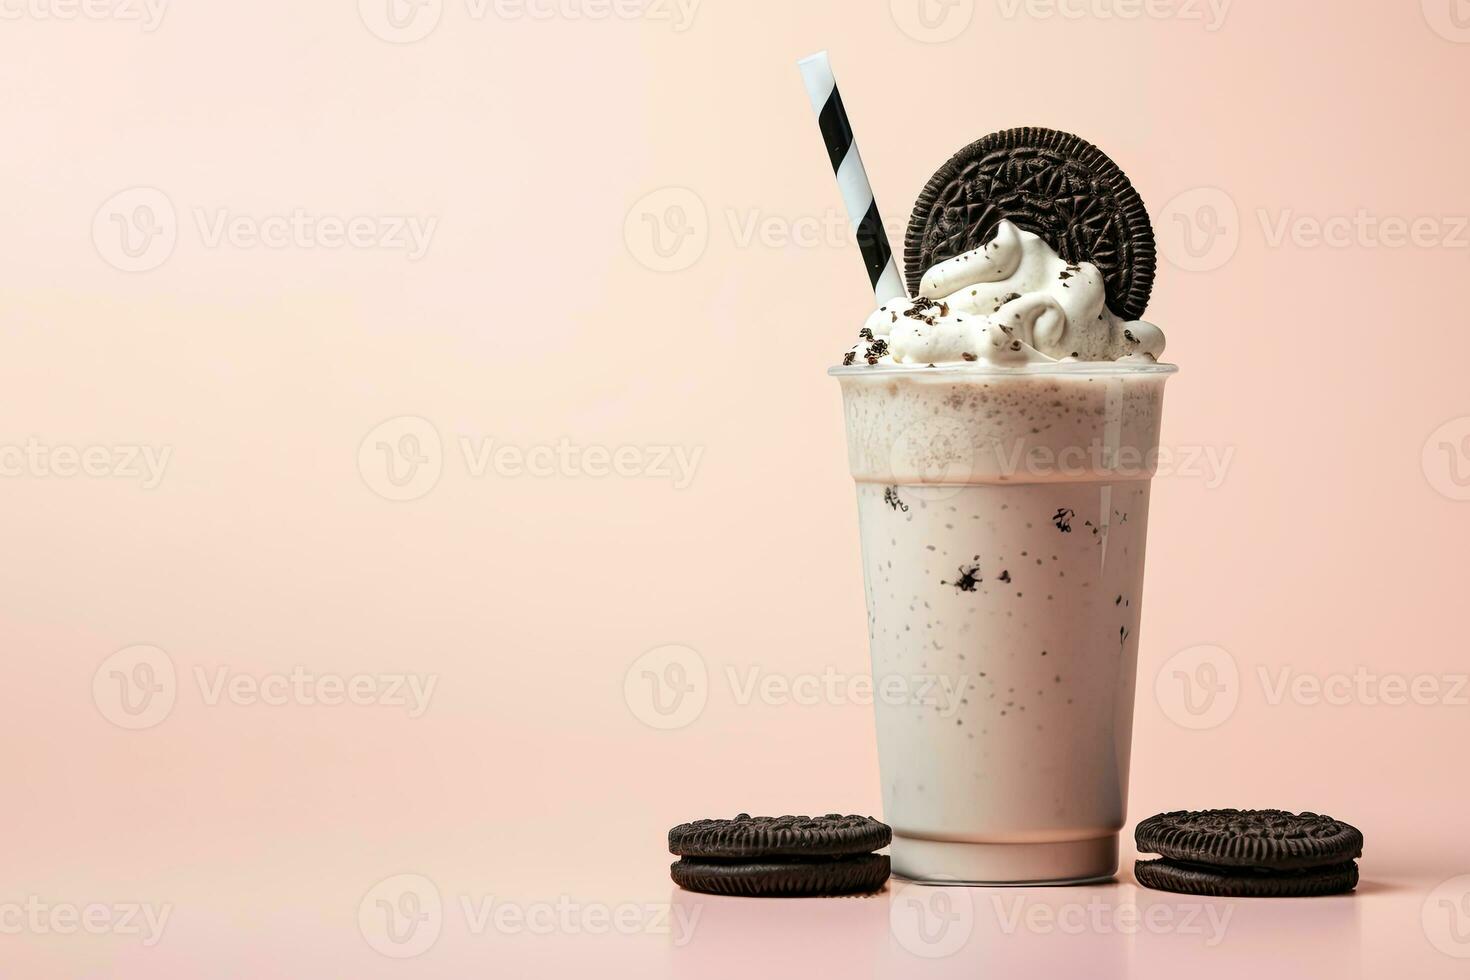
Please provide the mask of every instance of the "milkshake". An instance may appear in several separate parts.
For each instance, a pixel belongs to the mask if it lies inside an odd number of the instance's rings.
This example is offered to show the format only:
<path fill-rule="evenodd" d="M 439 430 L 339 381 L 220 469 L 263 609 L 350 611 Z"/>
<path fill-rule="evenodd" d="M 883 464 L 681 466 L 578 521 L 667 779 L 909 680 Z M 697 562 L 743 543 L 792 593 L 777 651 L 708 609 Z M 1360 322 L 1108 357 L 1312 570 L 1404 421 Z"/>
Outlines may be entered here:
<path fill-rule="evenodd" d="M 850 469 L 856 483 L 875 690 L 895 678 L 902 689 L 956 692 L 949 699 L 875 699 L 885 821 L 893 827 L 892 870 L 910 879 L 984 883 L 1075 882 L 1110 877 L 1117 869 L 1118 832 L 1124 825 L 1150 484 L 1156 462 L 1163 388 L 1174 367 L 1160 363 L 1164 334 L 1149 322 L 1123 319 L 1107 308 L 1105 276 L 1090 262 L 1067 262 L 1042 238 L 1003 219 L 988 242 L 928 267 L 915 297 L 890 300 L 873 313 L 833 374 L 842 384 Z"/>

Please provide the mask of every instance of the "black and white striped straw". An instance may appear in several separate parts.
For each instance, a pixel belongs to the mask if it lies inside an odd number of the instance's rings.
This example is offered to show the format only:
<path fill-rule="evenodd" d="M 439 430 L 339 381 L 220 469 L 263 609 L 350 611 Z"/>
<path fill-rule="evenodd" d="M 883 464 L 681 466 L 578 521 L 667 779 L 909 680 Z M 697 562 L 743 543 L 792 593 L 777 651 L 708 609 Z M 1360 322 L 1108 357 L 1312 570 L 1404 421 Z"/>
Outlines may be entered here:
<path fill-rule="evenodd" d="M 837 87 L 827 52 L 822 51 L 800 60 L 798 64 L 827 149 L 849 219 L 854 230 L 879 305 L 907 294 L 900 274 Z"/>

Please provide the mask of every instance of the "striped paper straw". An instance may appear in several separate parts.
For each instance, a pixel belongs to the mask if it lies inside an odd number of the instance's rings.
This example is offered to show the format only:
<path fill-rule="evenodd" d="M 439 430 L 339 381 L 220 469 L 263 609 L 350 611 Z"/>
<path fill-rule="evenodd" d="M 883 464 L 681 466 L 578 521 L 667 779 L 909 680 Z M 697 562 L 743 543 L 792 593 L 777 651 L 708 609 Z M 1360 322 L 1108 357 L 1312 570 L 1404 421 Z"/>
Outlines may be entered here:
<path fill-rule="evenodd" d="M 881 305 L 892 299 L 907 295 L 892 252 L 834 77 L 827 52 L 822 51 L 800 60 L 798 64 L 836 176 L 847 214 L 854 229 L 877 301 Z"/>

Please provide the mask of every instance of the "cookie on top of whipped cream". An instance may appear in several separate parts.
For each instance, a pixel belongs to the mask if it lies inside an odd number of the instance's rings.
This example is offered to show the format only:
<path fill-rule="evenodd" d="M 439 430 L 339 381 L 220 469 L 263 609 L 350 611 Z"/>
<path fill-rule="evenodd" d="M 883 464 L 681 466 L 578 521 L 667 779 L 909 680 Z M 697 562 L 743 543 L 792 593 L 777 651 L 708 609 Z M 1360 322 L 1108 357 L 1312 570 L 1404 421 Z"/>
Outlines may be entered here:
<path fill-rule="evenodd" d="M 1003 219 L 989 243 L 931 266 L 922 277 L 918 298 L 892 300 L 871 314 L 860 333 L 860 341 L 843 358 L 844 365 L 929 365 L 980 361 L 999 366 L 1077 361 L 1155 362 L 1164 352 L 1165 340 L 1161 329 L 1143 320 L 1125 321 L 1107 309 L 1103 276 L 1094 264 L 1065 262 L 1043 239 Z"/>

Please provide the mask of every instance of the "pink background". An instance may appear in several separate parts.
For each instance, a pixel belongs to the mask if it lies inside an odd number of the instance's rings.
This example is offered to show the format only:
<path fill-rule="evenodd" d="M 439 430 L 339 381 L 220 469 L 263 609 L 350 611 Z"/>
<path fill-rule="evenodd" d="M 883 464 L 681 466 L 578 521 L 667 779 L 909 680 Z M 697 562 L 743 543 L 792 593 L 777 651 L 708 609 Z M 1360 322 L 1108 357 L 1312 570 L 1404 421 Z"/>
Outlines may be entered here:
<path fill-rule="evenodd" d="M 1470 78 L 1470 30 L 1458 31 L 1448 1 L 1329 5 L 1238 0 L 1212 25 L 1210 7 L 1158 1 L 928 3 L 932 32 L 915 19 L 917 0 L 702 0 L 685 23 L 674 7 L 431 1 L 395 36 L 379 2 L 179 4 L 154 26 L 96 16 L 60 20 L 42 0 L 9 7 L 0 37 L 0 446 L 171 453 L 157 486 L 116 471 L 67 477 L 33 461 L 0 477 L 5 682 L 0 731 L 9 750 L 0 909 L 31 897 L 56 905 L 154 903 L 172 909 L 160 941 L 3 927 L 0 958 L 18 976 L 411 976 L 478 970 L 621 975 L 1236 974 L 1246 966 L 1295 976 L 1461 975 L 1470 938 L 1463 556 L 1470 541 L 1463 283 L 1470 258 L 1461 99 Z M 900 891 L 863 901 L 745 903 L 676 893 L 668 881 L 662 834 L 670 824 L 738 811 L 880 813 L 871 707 L 739 700 L 727 673 L 859 677 L 868 669 L 856 529 L 835 383 L 823 375 L 870 306 L 855 249 L 837 232 L 841 207 L 794 62 L 829 47 L 891 234 L 925 179 L 956 147 L 999 127 L 1041 123 L 1081 134 L 1106 148 L 1149 202 L 1160 237 L 1161 264 L 1149 316 L 1170 338 L 1171 381 L 1163 442 L 1182 451 L 1231 454 L 1219 481 L 1183 467 L 1155 483 L 1129 822 L 1159 810 L 1207 805 L 1320 809 L 1366 832 L 1362 887 L 1354 899 L 1213 905 L 1236 909 L 1225 941 L 1204 950 L 1197 936 L 1002 929 L 987 891 L 969 892 L 978 916 L 972 938 L 949 957 L 909 951 L 889 921 Z M 694 936 L 475 932 L 459 900 L 702 909 Z M 438 686 L 419 717 L 402 707 L 210 700 L 199 673 L 261 679 L 295 669 L 334 679 L 434 674 Z M 366 219 L 379 233 L 396 215 L 436 222 L 426 251 L 211 240 L 218 216 Z M 423 874 L 443 898 L 442 934 L 421 956 L 382 955 L 358 921 L 371 889 L 394 874 Z M 652 728 L 624 677 L 646 651 L 676 644 L 708 670 L 686 725 Z M 116 651 L 146 643 L 167 653 L 173 698 L 156 724 L 127 729 L 108 697 Z M 629 450 L 616 476 L 557 463 L 551 476 L 467 469 L 461 442 Z M 420 439 L 423 464 L 443 471 L 412 500 L 392 500 L 377 443 Z M 1037 904 L 1182 905 L 1130 883 L 1089 890 L 1029 890 Z M 1274 694 L 1282 670 L 1330 685 L 1363 667 L 1373 677 L 1338 705 Z M 177 245 L 129 272 L 116 219 L 145 221 Z M 1223 700 L 1201 729 L 1173 682 L 1208 662 Z M 1417 243 L 1350 229 L 1334 246 L 1311 237 L 1311 222 L 1421 221 Z M 700 454 L 690 482 L 658 475 L 659 446 Z M 1375 684 L 1414 683 L 1435 703 L 1386 704 Z"/>

